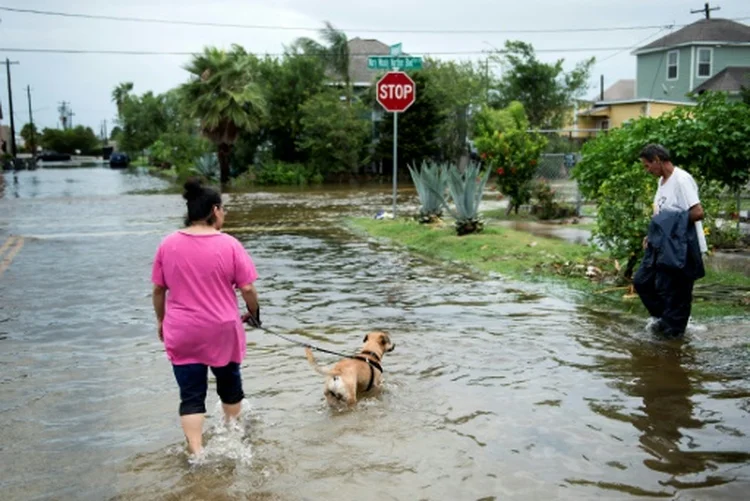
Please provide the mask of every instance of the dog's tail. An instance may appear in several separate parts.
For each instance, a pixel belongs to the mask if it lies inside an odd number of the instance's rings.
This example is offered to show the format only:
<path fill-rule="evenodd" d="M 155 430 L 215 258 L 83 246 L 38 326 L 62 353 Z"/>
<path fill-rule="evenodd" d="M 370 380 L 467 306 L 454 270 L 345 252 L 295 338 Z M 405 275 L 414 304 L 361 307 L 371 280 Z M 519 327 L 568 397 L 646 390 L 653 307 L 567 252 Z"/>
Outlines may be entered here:
<path fill-rule="evenodd" d="M 324 376 L 329 375 L 329 372 L 319 366 L 316 362 L 313 355 L 311 348 L 307 347 L 305 349 L 307 359 L 312 367 L 320 374 Z"/>

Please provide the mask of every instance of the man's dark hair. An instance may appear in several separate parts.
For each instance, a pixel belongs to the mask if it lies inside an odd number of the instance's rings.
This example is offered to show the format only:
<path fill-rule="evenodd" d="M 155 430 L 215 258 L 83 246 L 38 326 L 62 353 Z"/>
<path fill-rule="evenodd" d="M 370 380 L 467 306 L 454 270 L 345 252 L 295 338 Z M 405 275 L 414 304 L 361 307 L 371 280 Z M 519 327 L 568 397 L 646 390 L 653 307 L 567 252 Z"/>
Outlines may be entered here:
<path fill-rule="evenodd" d="M 671 161 L 670 151 L 663 146 L 659 144 L 649 144 L 641 150 L 639 157 L 651 162 L 655 161 L 657 159 L 661 160 L 662 162 Z"/>

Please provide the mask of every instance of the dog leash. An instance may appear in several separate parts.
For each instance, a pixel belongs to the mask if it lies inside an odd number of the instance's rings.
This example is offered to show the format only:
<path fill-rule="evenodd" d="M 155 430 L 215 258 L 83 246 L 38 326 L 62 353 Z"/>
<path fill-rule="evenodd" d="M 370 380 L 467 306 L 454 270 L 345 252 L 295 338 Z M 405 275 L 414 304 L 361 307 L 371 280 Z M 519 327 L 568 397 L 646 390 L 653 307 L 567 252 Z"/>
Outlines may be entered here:
<path fill-rule="evenodd" d="M 347 355 L 315 346 L 311 344 L 299 341 L 281 334 L 260 325 L 252 317 L 244 321 L 253 327 L 260 329 L 267 333 L 278 337 L 296 345 L 306 348 L 309 348 L 316 351 L 333 355 L 345 358 L 355 359 L 357 357 L 352 355 Z"/>

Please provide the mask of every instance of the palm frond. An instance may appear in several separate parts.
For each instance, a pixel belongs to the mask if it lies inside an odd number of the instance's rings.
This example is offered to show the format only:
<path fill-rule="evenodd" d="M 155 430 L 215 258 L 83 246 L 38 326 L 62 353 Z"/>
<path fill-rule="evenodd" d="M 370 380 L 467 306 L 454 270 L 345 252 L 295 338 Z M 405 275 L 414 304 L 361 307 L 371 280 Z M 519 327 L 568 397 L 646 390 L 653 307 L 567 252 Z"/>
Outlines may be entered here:
<path fill-rule="evenodd" d="M 229 52 L 212 47 L 206 47 L 202 53 L 195 55 L 185 68 L 191 75 L 191 79 L 180 87 L 180 94 L 191 117 L 200 119 L 203 133 L 213 141 L 231 144 L 235 141 L 240 129 L 251 131 L 257 130 L 266 114 L 267 106 L 260 86 L 253 80 L 257 59 L 240 46 L 234 44 Z"/>

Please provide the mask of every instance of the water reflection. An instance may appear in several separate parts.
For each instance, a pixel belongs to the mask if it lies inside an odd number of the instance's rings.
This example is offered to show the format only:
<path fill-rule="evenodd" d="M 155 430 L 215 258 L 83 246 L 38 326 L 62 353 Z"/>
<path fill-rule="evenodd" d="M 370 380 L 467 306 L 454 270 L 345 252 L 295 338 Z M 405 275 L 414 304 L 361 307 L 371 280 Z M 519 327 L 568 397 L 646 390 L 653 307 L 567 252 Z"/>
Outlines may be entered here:
<path fill-rule="evenodd" d="M 601 315 L 593 315 L 592 320 L 608 335 L 597 335 L 594 343 L 588 335 L 578 340 L 587 348 L 593 348 L 601 352 L 594 356 L 595 363 L 585 369 L 602 373 L 609 381 L 609 385 L 621 392 L 622 397 L 590 400 L 591 409 L 602 416 L 631 425 L 638 432 L 638 448 L 644 454 L 622 454 L 626 461 L 614 460 L 611 465 L 624 470 L 639 468 L 631 461 L 636 458 L 651 474 L 643 474 L 639 483 L 628 482 L 592 481 L 576 479 L 573 483 L 590 485 L 642 495 L 673 495 L 679 490 L 720 486 L 738 480 L 736 466 L 745 470 L 750 459 L 747 437 L 736 424 L 743 421 L 732 406 L 716 405 L 717 399 L 728 398 L 733 400 L 746 394 L 746 373 L 736 374 L 726 365 L 712 367 L 715 357 L 732 359 L 731 353 L 717 347 L 714 339 L 703 339 L 699 332 L 680 341 L 664 341 L 653 337 L 631 321 L 616 328 Z"/>

